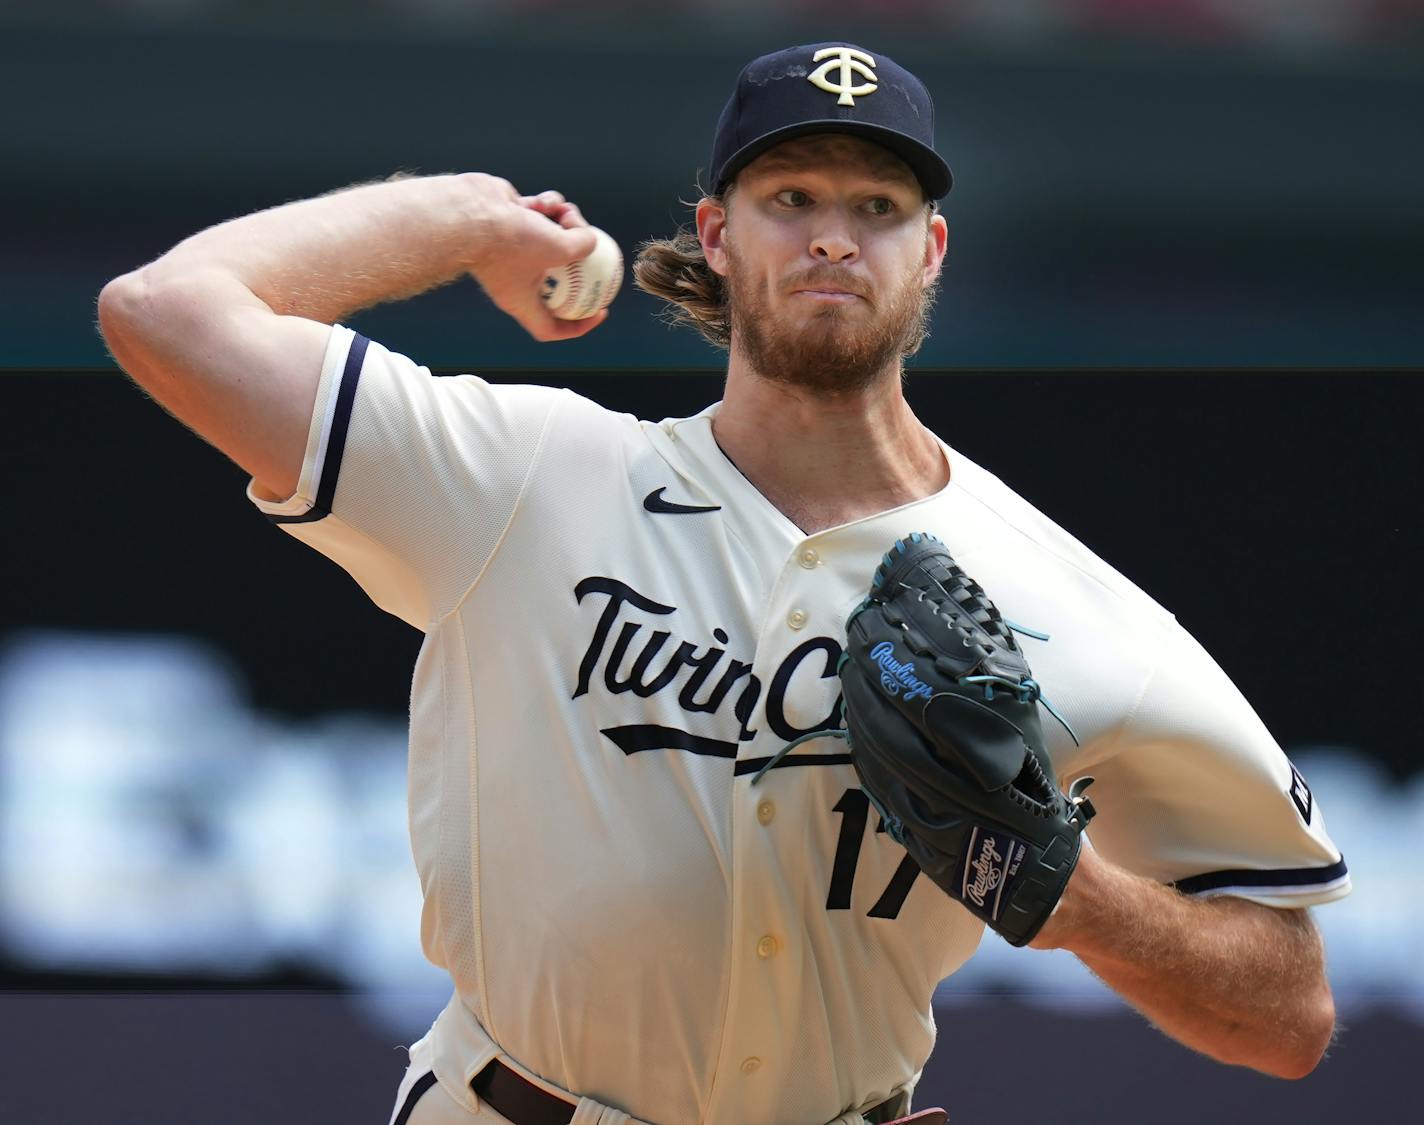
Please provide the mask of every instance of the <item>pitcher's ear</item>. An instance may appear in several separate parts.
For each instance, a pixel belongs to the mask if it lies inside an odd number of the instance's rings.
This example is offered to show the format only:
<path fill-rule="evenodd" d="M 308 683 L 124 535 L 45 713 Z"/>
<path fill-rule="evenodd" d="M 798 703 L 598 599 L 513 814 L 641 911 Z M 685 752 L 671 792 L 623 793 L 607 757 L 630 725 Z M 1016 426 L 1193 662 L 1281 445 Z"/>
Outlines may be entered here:
<path fill-rule="evenodd" d="M 728 199 L 708 196 L 700 200 L 696 209 L 696 225 L 698 238 L 710 269 L 719 276 L 726 276 L 728 271 L 725 244 L 725 236 L 728 214 Z"/>

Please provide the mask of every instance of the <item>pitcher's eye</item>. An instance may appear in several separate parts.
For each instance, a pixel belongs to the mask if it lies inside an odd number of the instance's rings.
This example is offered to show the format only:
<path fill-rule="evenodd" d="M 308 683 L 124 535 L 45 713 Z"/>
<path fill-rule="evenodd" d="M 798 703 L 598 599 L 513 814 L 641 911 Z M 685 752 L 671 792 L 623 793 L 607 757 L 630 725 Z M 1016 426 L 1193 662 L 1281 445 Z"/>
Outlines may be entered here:
<path fill-rule="evenodd" d="M 869 201 L 867 205 L 873 215 L 888 215 L 894 210 L 895 206 L 894 202 L 890 199 L 886 197 L 878 197 Z"/>
<path fill-rule="evenodd" d="M 809 203 L 809 196 L 803 191 L 795 189 L 787 189 L 776 194 L 775 199 L 784 205 L 791 207 L 801 207 Z"/>

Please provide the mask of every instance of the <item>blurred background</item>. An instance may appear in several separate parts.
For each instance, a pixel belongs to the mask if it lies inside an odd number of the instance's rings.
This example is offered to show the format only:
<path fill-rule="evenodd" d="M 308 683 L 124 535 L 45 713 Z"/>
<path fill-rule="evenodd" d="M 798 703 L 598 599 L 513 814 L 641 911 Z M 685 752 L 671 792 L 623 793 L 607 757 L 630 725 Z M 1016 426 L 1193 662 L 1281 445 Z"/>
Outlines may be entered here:
<path fill-rule="evenodd" d="M 937 996 L 941 1037 L 917 1102 L 950 1106 L 954 1125 L 1019 1125 L 1003 1095 L 1021 1057 L 1042 1055 L 1044 1080 L 1093 1123 L 1329 1122 L 1414 1116 L 1410 1064 L 1424 1054 L 1424 884 L 1410 846 L 1424 826 L 1420 740 L 1421 386 L 1424 340 L 1424 4 L 1414 0 L 758 0 L 612 2 L 115 0 L 0 5 L 0 205 L 0 492 L 9 513 L 0 609 L 0 1122 L 384 1121 L 411 1042 L 445 1002 L 444 977 L 419 957 L 417 886 L 404 829 L 404 710 L 418 635 L 372 607 L 342 572 L 269 526 L 243 499 L 244 476 L 146 401 L 113 367 L 93 324 L 101 285 L 222 219 L 399 171 L 496 171 L 525 191 L 558 187 L 629 249 L 686 221 L 717 115 L 741 64 L 790 43 L 842 38 L 891 55 L 925 79 L 937 102 L 939 144 L 954 169 L 948 271 L 909 393 L 917 413 L 1175 611 L 1235 678 L 1307 777 L 1356 879 L 1354 895 L 1320 910 L 1344 1032 L 1316 1074 L 1291 1085 L 1208 1062 L 1158 1036 L 1065 955 L 1013 951 L 994 938 Z M 468 281 L 346 322 L 435 369 L 570 386 L 610 407 L 654 418 L 692 413 L 719 397 L 722 355 L 657 321 L 651 299 L 625 291 L 606 326 L 576 344 L 535 346 Z"/>

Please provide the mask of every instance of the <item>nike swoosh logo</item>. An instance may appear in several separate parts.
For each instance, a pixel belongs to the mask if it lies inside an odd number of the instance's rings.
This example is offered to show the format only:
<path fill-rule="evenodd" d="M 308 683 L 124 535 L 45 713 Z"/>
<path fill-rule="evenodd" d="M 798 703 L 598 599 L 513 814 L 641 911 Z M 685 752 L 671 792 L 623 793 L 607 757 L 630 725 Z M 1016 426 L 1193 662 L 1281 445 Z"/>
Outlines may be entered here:
<path fill-rule="evenodd" d="M 717 511 L 722 509 L 719 505 L 705 506 L 695 506 L 679 504 L 663 499 L 666 486 L 657 489 L 644 498 L 643 505 L 646 510 L 653 513 L 670 514 L 687 514 Z"/>

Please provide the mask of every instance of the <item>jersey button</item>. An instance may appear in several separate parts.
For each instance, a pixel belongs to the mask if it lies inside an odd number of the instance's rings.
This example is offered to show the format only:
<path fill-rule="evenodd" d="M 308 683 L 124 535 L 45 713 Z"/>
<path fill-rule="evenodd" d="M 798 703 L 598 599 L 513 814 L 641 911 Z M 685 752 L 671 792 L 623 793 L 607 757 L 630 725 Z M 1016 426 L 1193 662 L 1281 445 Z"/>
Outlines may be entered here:
<path fill-rule="evenodd" d="M 798 630 L 804 627 L 808 619 L 808 615 L 802 609 L 794 609 L 788 614 L 787 623 L 791 629 Z"/>
<path fill-rule="evenodd" d="M 740 1068 L 743 1074 L 751 1075 L 761 1068 L 761 1060 L 757 1057 L 753 1056 L 747 1058 L 742 1061 Z"/>
<path fill-rule="evenodd" d="M 799 564 L 806 569 L 814 569 L 820 562 L 820 558 L 818 552 L 813 548 L 807 547 L 800 552 L 798 558 Z"/>
<path fill-rule="evenodd" d="M 767 959 L 771 958 L 778 952 L 779 944 L 776 938 L 770 935 L 764 935 L 758 942 L 756 948 L 757 953 L 760 958 Z"/>
<path fill-rule="evenodd" d="M 775 807 L 773 802 L 768 799 L 760 802 L 757 807 L 757 819 L 763 826 L 768 825 L 774 820 L 775 814 Z"/>

